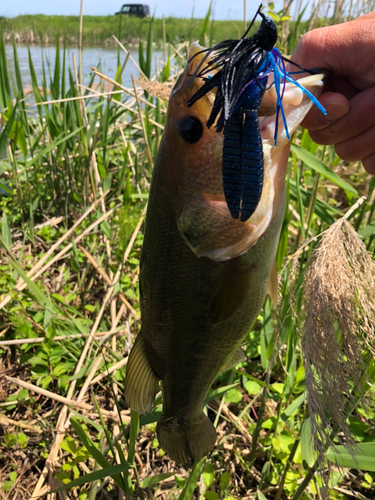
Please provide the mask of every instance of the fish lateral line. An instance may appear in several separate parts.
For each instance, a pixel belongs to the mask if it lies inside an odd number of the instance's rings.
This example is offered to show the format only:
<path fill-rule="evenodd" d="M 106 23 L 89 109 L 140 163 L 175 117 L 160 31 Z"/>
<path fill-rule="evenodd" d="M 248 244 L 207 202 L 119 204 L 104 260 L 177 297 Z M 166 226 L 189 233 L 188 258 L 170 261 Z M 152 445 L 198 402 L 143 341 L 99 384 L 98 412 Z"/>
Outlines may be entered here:
<path fill-rule="evenodd" d="M 223 188 L 229 211 L 234 219 L 238 218 L 241 211 L 241 221 L 246 222 L 256 210 L 262 196 L 264 169 L 264 156 L 258 152 L 258 144 L 262 142 L 258 116 L 248 112 L 254 109 L 258 111 L 265 91 L 274 86 L 276 93 L 276 103 L 274 144 L 276 148 L 279 132 L 279 121 L 280 115 L 288 141 L 290 136 L 282 102 L 287 82 L 293 83 L 299 89 L 326 115 L 326 111 L 315 96 L 289 75 L 296 73 L 286 71 L 285 61 L 310 74 L 316 74 L 318 70 L 309 70 L 281 55 L 280 51 L 275 47 L 278 35 L 276 25 L 273 20 L 262 13 L 262 3 L 258 9 L 248 28 L 240 39 L 223 41 L 210 48 L 199 51 L 189 59 L 189 64 L 198 54 L 206 53 L 191 76 L 190 85 L 194 78 L 202 78 L 204 84 L 187 102 L 188 108 L 216 87 L 216 93 L 212 109 L 205 126 L 209 129 L 216 121 L 215 128 L 218 133 L 223 132 L 224 136 L 222 159 L 223 173 Z M 246 38 L 258 15 L 262 18 L 259 28 L 255 34 Z M 238 118 L 239 108 L 244 116 L 242 127 L 250 132 L 245 135 L 238 126 Z M 252 165 L 246 165 L 246 157 L 254 152 Z M 261 99 L 255 88 L 254 83 L 262 90 Z M 267 88 L 268 77 L 272 74 L 274 79 Z M 254 139 L 250 145 L 244 141 L 243 137 Z M 235 155 L 231 146 L 234 139 L 236 143 Z M 265 88 L 259 82 L 267 77 Z M 231 130 L 231 140 L 225 140 Z M 214 76 L 208 74 L 216 70 Z"/>

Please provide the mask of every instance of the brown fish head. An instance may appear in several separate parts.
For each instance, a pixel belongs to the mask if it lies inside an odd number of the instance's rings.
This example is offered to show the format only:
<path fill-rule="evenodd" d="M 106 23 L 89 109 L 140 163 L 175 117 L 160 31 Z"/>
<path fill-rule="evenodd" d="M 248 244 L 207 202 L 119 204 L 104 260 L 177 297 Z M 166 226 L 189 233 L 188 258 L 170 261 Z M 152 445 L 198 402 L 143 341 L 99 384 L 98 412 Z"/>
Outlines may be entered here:
<path fill-rule="evenodd" d="M 204 96 L 191 107 L 187 107 L 188 100 L 197 92 L 204 82 L 201 78 L 195 77 L 198 67 L 205 67 L 210 60 L 199 44 L 193 43 L 190 48 L 188 56 L 188 64 L 175 85 L 170 96 L 162 147 L 167 163 L 163 166 L 168 177 L 174 183 L 170 185 L 172 198 L 176 199 L 176 193 L 182 197 L 186 191 L 193 191 L 219 197 L 224 201 L 221 174 L 222 149 L 223 135 L 216 132 L 215 127 L 207 128 L 206 123 L 210 115 L 215 97 L 215 91 L 210 92 Z M 213 70 L 211 75 L 218 71 Z"/>
<path fill-rule="evenodd" d="M 222 179 L 222 161 L 223 135 L 217 132 L 214 125 L 208 129 L 206 124 L 211 112 L 215 97 L 215 89 L 205 95 L 188 108 L 187 101 L 204 85 L 204 80 L 194 75 L 206 67 L 210 60 L 203 48 L 196 44 L 192 44 L 189 54 L 189 61 L 171 93 L 168 110 L 167 121 L 159 154 L 159 158 L 164 174 L 164 190 L 170 198 L 179 230 L 186 243 L 198 257 L 206 256 L 216 261 L 228 260 L 243 254 L 257 242 L 277 214 L 284 209 L 285 176 L 289 150 L 289 143 L 281 116 L 279 117 L 278 138 L 276 147 L 274 143 L 274 134 L 276 118 L 276 93 L 273 86 L 266 92 L 259 113 L 259 122 L 263 144 L 264 162 L 264 178 L 262 195 L 258 207 L 246 223 L 232 218 L 225 202 Z M 287 83 L 284 90 L 283 105 L 290 137 L 292 135 L 312 105 L 310 99 L 292 83 Z M 305 86 L 315 95 L 319 95 L 323 86 L 322 75 L 314 75 L 300 80 L 301 85 Z M 211 76 L 219 70 L 212 69 Z"/>

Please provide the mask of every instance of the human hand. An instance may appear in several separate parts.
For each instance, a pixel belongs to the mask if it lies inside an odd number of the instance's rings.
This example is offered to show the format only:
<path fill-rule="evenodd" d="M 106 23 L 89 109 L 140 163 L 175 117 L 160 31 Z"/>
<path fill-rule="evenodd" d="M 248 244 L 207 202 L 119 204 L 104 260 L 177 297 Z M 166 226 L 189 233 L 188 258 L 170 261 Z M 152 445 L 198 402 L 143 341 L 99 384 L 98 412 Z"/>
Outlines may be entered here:
<path fill-rule="evenodd" d="M 301 124 L 309 130 L 311 138 L 317 143 L 327 145 L 334 144 L 337 155 L 345 161 L 362 161 L 364 167 L 370 174 L 375 175 L 375 11 L 353 21 L 333 26 L 317 29 L 307 33 L 303 36 L 292 56 L 292 60 L 309 69 L 317 68 L 326 69 L 330 71 L 324 90 L 319 100 L 326 109 L 326 117 L 314 106 Z"/>

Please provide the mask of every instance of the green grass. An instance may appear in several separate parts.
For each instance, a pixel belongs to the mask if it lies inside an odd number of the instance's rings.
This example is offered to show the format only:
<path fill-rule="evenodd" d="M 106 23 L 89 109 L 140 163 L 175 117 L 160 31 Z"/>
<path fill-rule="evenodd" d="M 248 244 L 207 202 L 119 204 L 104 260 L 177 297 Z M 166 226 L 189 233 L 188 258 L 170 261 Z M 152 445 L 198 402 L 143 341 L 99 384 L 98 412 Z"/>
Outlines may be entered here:
<path fill-rule="evenodd" d="M 22 15 L 11 18 L 0 18 L 0 29 L 4 34 L 6 40 L 11 41 L 14 34 L 21 43 L 55 43 L 56 37 L 64 38 L 68 44 L 78 44 L 79 16 L 49 16 L 40 14 L 38 15 Z M 140 38 L 146 41 L 151 19 L 142 19 L 126 16 L 83 16 L 83 45 L 114 45 L 113 34 L 126 44 L 138 44 Z M 211 20 L 205 24 L 205 19 L 185 18 L 178 18 L 170 17 L 165 19 L 167 42 L 176 44 L 201 39 L 201 43 L 206 43 L 202 35 L 203 30 L 206 34 L 206 40 L 216 42 L 225 39 L 239 38 L 242 34 L 243 26 L 243 20 L 224 21 L 220 20 Z M 155 17 L 153 27 L 153 42 L 159 45 L 163 44 L 163 20 Z M 300 32 L 307 31 L 308 21 L 300 23 Z M 317 19 L 317 25 L 323 24 L 323 20 Z M 293 21 L 292 27 L 296 26 Z"/>
<path fill-rule="evenodd" d="M 122 406 L 121 397 L 126 365 L 108 377 L 105 372 L 125 357 L 139 328 L 139 303 L 138 274 L 143 235 L 142 221 L 161 129 L 152 123 L 164 124 L 166 103 L 143 95 L 143 130 L 137 105 L 127 92 L 112 98 L 102 97 L 48 104 L 48 100 L 78 97 L 76 79 L 64 56 L 50 78 L 47 66 L 42 81 L 32 80 L 33 99 L 42 106 L 27 106 L 14 45 L 15 75 L 10 76 L 3 43 L 0 39 L 0 178 L 0 299 L 7 300 L 0 307 L 0 377 L 5 374 L 52 393 L 43 395 L 2 378 L 0 397 L 0 484 L 9 498 L 17 498 L 19 485 L 32 492 L 53 446 L 59 417 L 66 407 L 54 399 L 54 394 L 84 402 L 88 407 L 73 406 L 71 423 L 61 441 L 57 467 L 53 473 L 59 482 L 53 486 L 75 489 L 68 494 L 83 499 L 106 498 L 120 488 L 127 498 L 152 498 L 225 500 L 236 498 L 319 499 L 318 487 L 321 483 L 311 442 L 311 418 L 306 402 L 306 381 L 301 348 L 303 283 L 310 257 L 322 234 L 364 194 L 367 200 L 349 218 L 372 254 L 375 250 L 374 199 L 375 179 L 368 180 L 360 165 L 345 165 L 336 157 L 333 147 L 323 148 L 312 142 L 305 130 L 297 132 L 287 177 L 287 206 L 277 258 L 282 294 L 279 310 L 274 312 L 269 299 L 243 344 L 249 362 L 219 376 L 207 398 L 213 417 L 222 408 L 217 420 L 220 437 L 212 454 L 186 471 L 172 465 L 156 440 L 155 427 L 161 411 L 161 399 L 157 398 L 151 415 L 140 417 Z M 344 500 L 346 487 L 371 499 L 375 494 L 373 469 L 375 412 L 363 406 L 355 387 L 351 387 L 355 404 L 348 417 L 349 428 L 360 449 L 356 451 L 358 462 L 346 453 L 343 471 L 332 470 L 329 476 L 330 498 Z M 143 71 L 147 72 L 152 55 L 151 41 L 145 28 L 146 56 L 140 59 Z M 371 383 L 375 382 L 375 370 L 363 345 L 364 368 Z M 284 42 L 289 53 L 299 38 L 293 28 Z M 296 270 L 287 258 L 313 237 L 300 253 Z M 24 454 L 31 465 L 28 470 L 16 465 L 19 454 Z M 168 80 L 168 64 L 162 63 L 158 80 Z M 374 391 L 365 381 L 363 388 L 374 407 Z M 178 73 L 185 62 L 173 60 L 171 74 Z M 333 455 L 332 448 L 322 462 L 323 470 Z M 159 20 L 154 20 L 153 33 L 158 33 Z M 86 387 L 93 378 L 103 374 L 101 379 Z M 104 341 L 99 332 L 112 332 Z M 113 418 L 116 411 L 121 412 L 122 421 Z M 332 439 L 337 442 L 337 429 L 333 428 Z M 172 34 L 173 22 L 166 28 Z M 56 46 L 56 64 L 60 53 Z"/>
<path fill-rule="evenodd" d="M 12 34 L 17 34 L 21 40 L 30 41 L 30 30 L 32 30 L 36 42 L 43 39 L 45 43 L 54 43 L 57 36 L 63 37 L 71 44 L 76 44 L 78 39 L 79 16 L 72 16 L 23 15 L 12 18 L 1 18 L 0 23 L 0 29 L 5 33 L 7 38 L 11 39 Z M 114 44 L 112 37 L 113 33 L 126 43 L 138 43 L 139 39 L 146 40 L 151 19 L 142 19 L 126 16 L 84 16 L 83 31 L 83 40 L 86 45 Z M 165 18 L 167 42 L 178 43 L 191 39 L 198 39 L 204 26 L 204 19 Z M 241 34 L 242 26 L 242 21 L 213 21 L 214 41 L 220 37 L 228 38 L 236 38 Z M 163 43 L 163 28 L 162 19 L 156 18 L 154 22 L 154 42 L 159 44 Z"/>

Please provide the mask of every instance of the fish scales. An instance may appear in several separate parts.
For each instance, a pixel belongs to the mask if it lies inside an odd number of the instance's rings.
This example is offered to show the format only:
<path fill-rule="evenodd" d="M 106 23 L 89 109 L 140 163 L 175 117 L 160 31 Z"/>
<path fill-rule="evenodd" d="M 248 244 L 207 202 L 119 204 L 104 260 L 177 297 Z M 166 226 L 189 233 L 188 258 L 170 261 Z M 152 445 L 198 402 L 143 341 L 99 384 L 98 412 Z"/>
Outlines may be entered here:
<path fill-rule="evenodd" d="M 222 183 L 222 161 L 223 135 L 204 126 L 212 109 L 214 95 L 209 93 L 187 110 L 186 102 L 204 84 L 200 78 L 190 79 L 203 57 L 198 55 L 188 65 L 171 94 L 166 125 L 155 164 L 150 191 L 140 269 L 140 296 L 142 325 L 129 357 L 125 382 L 125 397 L 130 407 L 142 413 L 150 412 L 161 381 L 163 404 L 162 416 L 156 428 L 160 445 L 176 462 L 185 463 L 202 457 L 213 448 L 217 436 L 212 423 L 203 412 L 204 401 L 216 376 L 241 360 L 240 345 L 259 313 L 270 285 L 273 299 L 277 298 L 277 282 L 275 278 L 275 257 L 285 209 L 285 172 L 288 156 L 287 139 L 280 126 L 278 149 L 273 146 L 274 117 L 260 119 L 264 156 L 264 188 L 256 210 L 246 223 L 232 218 L 225 201 Z M 292 133 L 310 107 L 310 103 L 301 92 L 300 102 L 286 107 Z M 322 86 L 321 75 L 312 79 L 309 89 L 317 94 Z M 194 43 L 189 54 L 190 58 L 202 49 Z M 288 87 L 284 97 L 288 103 Z"/>

